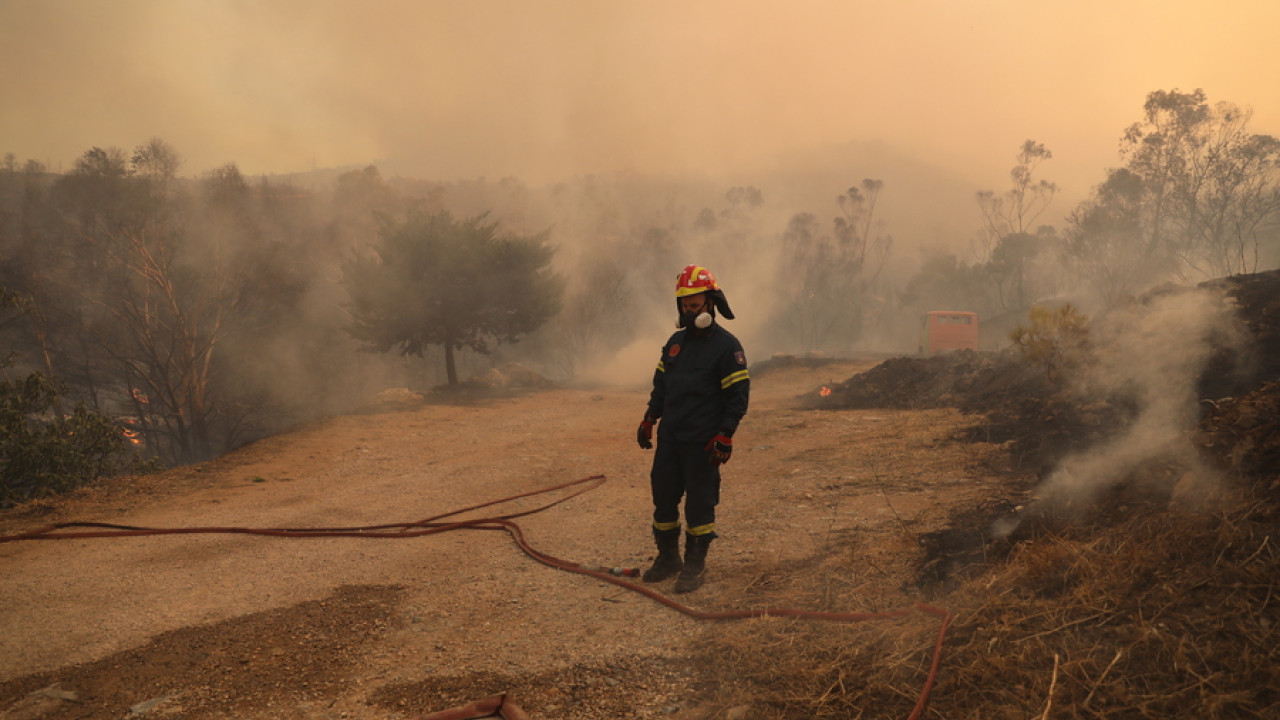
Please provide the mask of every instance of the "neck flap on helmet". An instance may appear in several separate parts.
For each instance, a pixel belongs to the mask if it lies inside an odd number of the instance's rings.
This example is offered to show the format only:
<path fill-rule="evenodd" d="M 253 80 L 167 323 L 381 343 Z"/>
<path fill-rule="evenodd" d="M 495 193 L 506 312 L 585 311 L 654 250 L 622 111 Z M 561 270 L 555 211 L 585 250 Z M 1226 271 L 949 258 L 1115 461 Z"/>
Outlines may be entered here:
<path fill-rule="evenodd" d="M 692 264 L 685 267 L 678 276 L 676 288 L 677 308 L 679 313 L 679 298 L 707 292 L 715 311 L 727 319 L 734 319 L 734 315 L 730 308 L 723 292 L 720 288 L 711 272 L 704 267 Z"/>

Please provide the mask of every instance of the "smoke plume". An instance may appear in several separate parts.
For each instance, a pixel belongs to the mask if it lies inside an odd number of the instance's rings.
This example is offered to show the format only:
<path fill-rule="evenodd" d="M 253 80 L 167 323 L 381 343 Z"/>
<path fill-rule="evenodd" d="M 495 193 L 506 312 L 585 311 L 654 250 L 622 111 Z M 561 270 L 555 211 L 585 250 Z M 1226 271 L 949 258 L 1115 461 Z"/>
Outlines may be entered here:
<path fill-rule="evenodd" d="M 1234 311 L 1216 291 L 1199 289 L 1155 296 L 1147 302 L 1137 303 L 1099 318 L 1092 331 L 1094 362 L 1081 377 L 1075 389 L 1081 398 L 1122 398 L 1132 403 L 1137 414 L 1127 429 L 1105 444 L 1065 458 L 1038 489 L 1037 496 L 1052 504 L 1085 502 L 1127 478 L 1144 463 L 1158 459 L 1186 468 L 1186 472 L 1163 482 L 1192 481 L 1199 483 L 1212 481 L 1212 474 L 1199 463 L 1188 436 L 1196 421 L 1198 410 L 1197 385 L 1215 352 L 1241 349 L 1243 340 Z"/>

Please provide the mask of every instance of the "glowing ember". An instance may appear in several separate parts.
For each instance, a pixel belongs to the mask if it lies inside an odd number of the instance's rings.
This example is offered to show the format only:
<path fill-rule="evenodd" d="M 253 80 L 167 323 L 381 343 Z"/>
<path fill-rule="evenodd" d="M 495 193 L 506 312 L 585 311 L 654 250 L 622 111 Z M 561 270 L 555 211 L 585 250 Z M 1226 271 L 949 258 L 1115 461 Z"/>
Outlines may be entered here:
<path fill-rule="evenodd" d="M 819 392 L 820 396 L 825 397 L 831 395 L 831 389 L 823 385 Z"/>

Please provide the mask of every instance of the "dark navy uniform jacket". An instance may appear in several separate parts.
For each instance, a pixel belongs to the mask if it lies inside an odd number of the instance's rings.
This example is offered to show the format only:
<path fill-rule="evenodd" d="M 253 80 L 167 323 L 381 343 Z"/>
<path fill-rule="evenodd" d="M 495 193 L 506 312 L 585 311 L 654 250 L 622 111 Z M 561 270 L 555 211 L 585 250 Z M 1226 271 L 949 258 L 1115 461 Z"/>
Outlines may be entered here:
<path fill-rule="evenodd" d="M 654 375 L 648 410 L 650 416 L 661 419 L 658 429 L 658 438 L 684 442 L 708 442 L 719 432 L 732 437 L 747 410 L 750 384 L 745 353 L 737 338 L 717 323 L 704 330 L 682 329 L 673 334 L 665 345 Z"/>

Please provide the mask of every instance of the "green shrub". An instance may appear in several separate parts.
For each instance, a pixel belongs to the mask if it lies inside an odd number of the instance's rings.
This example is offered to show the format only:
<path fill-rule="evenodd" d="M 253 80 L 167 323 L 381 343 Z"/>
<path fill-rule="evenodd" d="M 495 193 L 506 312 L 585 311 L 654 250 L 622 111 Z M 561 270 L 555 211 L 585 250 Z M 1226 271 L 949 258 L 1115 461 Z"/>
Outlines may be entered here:
<path fill-rule="evenodd" d="M 68 412 L 60 412 L 59 396 L 66 388 L 60 381 L 36 372 L 16 380 L 0 380 L 0 507 L 6 507 L 28 500 L 63 492 L 125 469 L 137 470 L 144 466 L 130 449 L 117 424 L 107 417 L 86 408 L 80 401 Z"/>
<path fill-rule="evenodd" d="M 1010 334 L 1011 339 L 1027 361 L 1043 368 L 1051 380 L 1061 381 L 1067 373 L 1079 366 L 1089 355 L 1089 319 L 1069 304 L 1064 304 L 1055 310 L 1042 306 L 1032 306 L 1029 315 L 1029 326 L 1018 325 Z"/>

